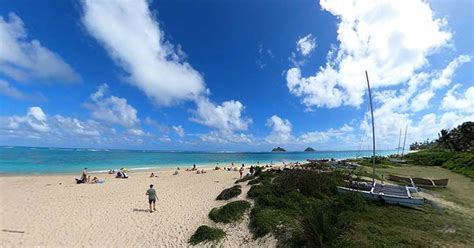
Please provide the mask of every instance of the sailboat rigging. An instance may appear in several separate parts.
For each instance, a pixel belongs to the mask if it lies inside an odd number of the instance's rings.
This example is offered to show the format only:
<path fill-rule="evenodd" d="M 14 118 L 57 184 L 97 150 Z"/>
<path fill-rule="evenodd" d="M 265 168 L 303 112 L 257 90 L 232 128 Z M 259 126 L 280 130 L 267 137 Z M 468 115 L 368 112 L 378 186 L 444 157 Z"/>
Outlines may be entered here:
<path fill-rule="evenodd" d="M 375 130 L 373 109 L 370 85 L 367 71 L 365 71 L 369 96 L 370 108 L 372 121 L 372 148 L 373 152 L 372 161 L 372 185 L 367 185 L 363 183 L 357 183 L 354 185 L 350 185 L 347 187 L 338 187 L 338 192 L 345 193 L 352 192 L 361 194 L 364 197 L 370 200 L 379 201 L 383 201 L 390 204 L 409 206 L 416 206 L 424 204 L 424 198 L 417 197 L 411 194 L 418 192 L 416 187 L 401 186 L 393 185 L 387 185 L 383 183 L 375 183 L 375 164 L 376 160 L 375 153 L 375 149 L 376 145 L 375 140 Z M 406 131 L 405 133 L 405 141 L 406 139 Z"/>

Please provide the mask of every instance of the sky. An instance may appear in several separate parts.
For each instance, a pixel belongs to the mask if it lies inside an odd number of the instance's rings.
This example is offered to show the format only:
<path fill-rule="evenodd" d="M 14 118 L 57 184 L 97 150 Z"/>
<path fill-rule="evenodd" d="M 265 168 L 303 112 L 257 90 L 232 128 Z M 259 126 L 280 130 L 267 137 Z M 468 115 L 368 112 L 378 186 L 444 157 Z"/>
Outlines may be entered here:
<path fill-rule="evenodd" d="M 102 1 L 98 0 L 56 1 L 0 0 L 0 145 L 170 150 L 229 151 L 267 151 L 277 146 L 296 151 L 311 147 L 320 150 L 350 150 L 371 149 L 371 131 L 368 95 L 365 71 L 367 71 L 372 89 L 377 149 L 397 149 L 401 129 L 407 128 L 407 147 L 411 142 L 436 139 L 440 129 L 452 128 L 466 121 L 474 121 L 474 83 L 473 79 L 474 5 L 471 0 L 437 1 L 406 0 L 398 1 L 381 0 L 261 1 L 169 0 Z"/>

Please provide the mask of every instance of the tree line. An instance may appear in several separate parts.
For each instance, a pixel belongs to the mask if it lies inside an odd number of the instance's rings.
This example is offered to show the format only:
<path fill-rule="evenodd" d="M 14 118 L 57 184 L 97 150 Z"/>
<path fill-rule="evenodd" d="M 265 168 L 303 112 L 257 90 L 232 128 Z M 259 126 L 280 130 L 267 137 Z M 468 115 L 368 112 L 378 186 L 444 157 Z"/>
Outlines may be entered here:
<path fill-rule="evenodd" d="M 474 122 L 468 121 L 450 130 L 448 129 L 442 129 L 438 134 L 438 139 L 431 141 L 428 139 L 422 142 L 416 142 L 410 145 L 410 150 L 416 150 L 439 149 L 448 149 L 453 152 L 462 151 L 474 151 Z"/>

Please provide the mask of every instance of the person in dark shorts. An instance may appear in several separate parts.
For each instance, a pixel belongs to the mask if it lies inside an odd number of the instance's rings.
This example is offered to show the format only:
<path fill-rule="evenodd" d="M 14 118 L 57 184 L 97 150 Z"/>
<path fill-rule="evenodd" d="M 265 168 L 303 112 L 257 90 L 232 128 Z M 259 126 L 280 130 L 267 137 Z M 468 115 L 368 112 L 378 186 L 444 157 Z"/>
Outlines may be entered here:
<path fill-rule="evenodd" d="M 156 211 L 155 205 L 157 197 L 155 189 L 153 188 L 153 184 L 151 184 L 149 189 L 147 190 L 146 195 L 148 196 L 150 212 L 151 214 L 154 211 Z"/>

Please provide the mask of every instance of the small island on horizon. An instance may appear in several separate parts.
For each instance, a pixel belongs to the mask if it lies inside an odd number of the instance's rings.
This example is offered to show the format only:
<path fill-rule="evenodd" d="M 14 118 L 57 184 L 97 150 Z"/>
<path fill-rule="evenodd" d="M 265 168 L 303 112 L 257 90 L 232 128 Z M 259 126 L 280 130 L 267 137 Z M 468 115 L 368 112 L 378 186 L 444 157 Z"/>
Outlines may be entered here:
<path fill-rule="evenodd" d="M 315 149 L 311 147 L 307 147 L 304 151 L 305 152 L 315 152 L 316 150 Z"/>
<path fill-rule="evenodd" d="M 279 147 L 275 148 L 274 149 L 273 147 L 272 152 L 285 152 L 287 151 L 283 148 Z"/>

